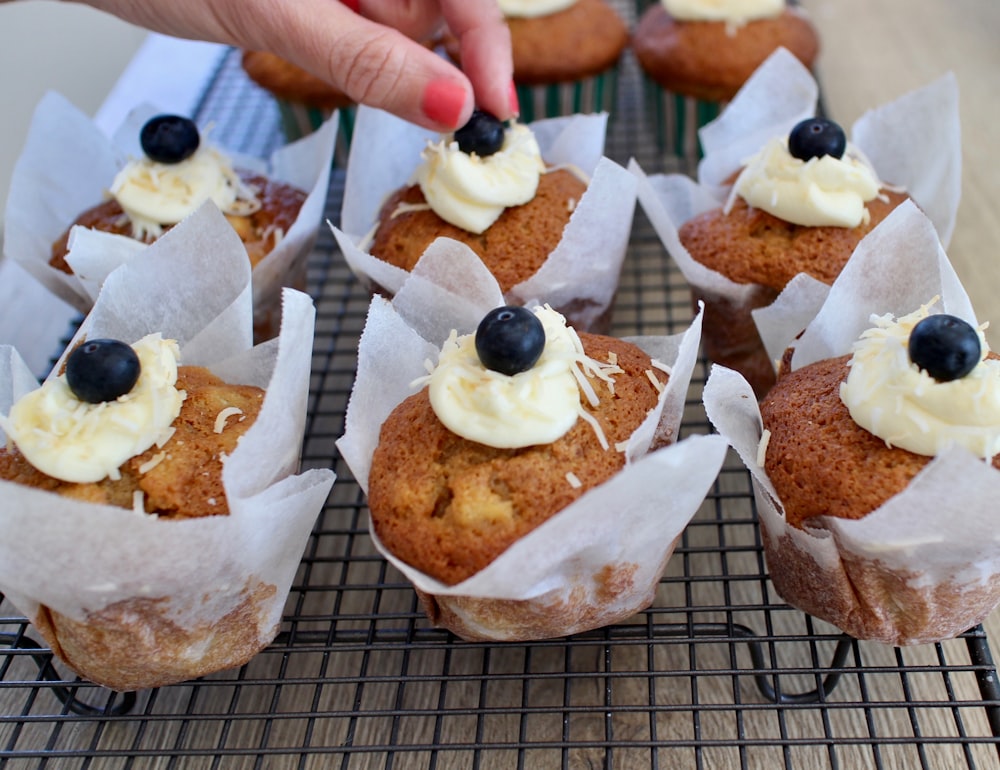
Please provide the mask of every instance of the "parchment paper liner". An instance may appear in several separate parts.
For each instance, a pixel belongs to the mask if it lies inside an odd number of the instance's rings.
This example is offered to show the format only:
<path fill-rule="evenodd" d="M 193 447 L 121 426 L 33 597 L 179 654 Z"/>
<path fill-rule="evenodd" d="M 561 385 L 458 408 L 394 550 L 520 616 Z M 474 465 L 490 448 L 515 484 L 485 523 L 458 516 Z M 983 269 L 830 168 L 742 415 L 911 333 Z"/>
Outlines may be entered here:
<path fill-rule="evenodd" d="M 627 451 L 631 463 L 610 481 L 594 489 L 516 543 L 483 570 L 463 582 L 449 587 L 403 563 L 386 551 L 370 527 L 375 545 L 415 586 L 432 621 L 467 639 L 522 640 L 560 636 L 613 623 L 649 606 L 677 537 L 697 510 L 722 464 L 726 444 L 717 436 L 694 436 L 646 454 L 648 447 L 675 441 L 699 342 L 700 314 L 682 336 L 632 338 L 656 359 L 674 368 L 660 404 L 631 438 Z M 337 445 L 362 488 L 367 492 L 370 464 L 381 424 L 394 407 L 414 390 L 409 383 L 426 372 L 424 360 L 436 361 L 439 347 L 453 327 L 461 333 L 473 332 L 484 313 L 503 302 L 498 287 L 477 257 L 466 246 L 448 239 L 437 240 L 391 302 L 379 296 L 373 298 L 359 348 L 358 373 L 346 415 L 346 432 Z M 450 279 L 463 277 L 461 285 Z"/>
<path fill-rule="evenodd" d="M 693 216 L 723 206 L 730 192 L 726 181 L 773 136 L 786 135 L 797 122 L 816 113 L 818 86 L 808 70 L 784 48 L 777 50 L 751 77 L 718 119 L 698 131 L 706 155 L 699 165 L 697 182 L 682 174 L 646 176 L 633 158 L 627 166 L 638 178 L 637 198 L 661 240 L 690 285 L 694 299 L 706 302 L 703 342 L 710 359 L 743 372 L 760 397 L 773 384 L 774 360 L 766 358 L 751 320 L 751 311 L 772 303 L 777 291 L 759 284 L 739 284 L 695 261 L 679 241 L 678 229 Z M 945 246 L 952 235 L 961 189 L 961 143 L 956 79 L 951 73 L 861 116 L 847 132 L 851 141 L 868 157 L 882 181 L 905 189 L 934 223 Z"/>
<path fill-rule="evenodd" d="M 286 288 L 280 336 L 252 348 L 250 266 L 239 238 L 214 206 L 205 206 L 108 277 L 101 295 L 68 349 L 82 338 L 111 337 L 131 342 L 154 330 L 179 340 L 183 363 L 206 366 L 228 382 L 258 385 L 268 390 L 258 419 L 225 462 L 222 475 L 231 515 L 170 521 L 115 507 L 84 503 L 9 482 L 0 482 L 0 589 L 33 623 L 56 654 L 78 674 L 119 691 L 155 687 L 243 664 L 270 642 L 278 631 L 285 599 L 312 526 L 334 481 L 329 469 L 312 469 L 296 475 L 306 412 L 315 313 L 309 296 Z M 0 346 L 0 411 L 6 414 L 13 399 L 37 385 L 14 349 Z"/>
<path fill-rule="evenodd" d="M 137 106 L 110 139 L 83 113 L 58 94 L 49 91 L 36 107 L 23 150 L 14 168 L 5 216 L 4 254 L 19 263 L 52 292 L 84 314 L 90 309 L 108 272 L 142 248 L 142 244 L 128 237 L 99 233 L 108 245 L 101 249 L 79 249 L 73 240 L 67 258 L 76 275 L 69 275 L 48 265 L 52 244 L 83 211 L 101 202 L 115 175 L 130 157 L 142 157 L 138 131 L 146 120 L 161 111 L 148 103 Z M 274 337 L 280 324 L 281 289 L 284 285 L 305 290 L 306 261 L 320 227 L 328 188 L 338 118 L 335 114 L 317 132 L 275 151 L 268 161 L 227 151 L 237 168 L 250 170 L 300 188 L 308 194 L 295 222 L 281 241 L 253 270 L 253 295 L 257 340 Z M 206 141 L 214 141 L 210 131 Z"/>
<path fill-rule="evenodd" d="M 525 305 L 533 300 L 548 302 L 578 328 L 599 330 L 609 327 L 610 310 L 630 236 L 635 203 L 635 178 L 613 161 L 603 157 L 607 113 L 540 120 L 530 124 L 547 165 L 574 165 L 591 178 L 588 187 L 575 209 L 559 243 L 539 270 L 531 277 L 511 289 L 506 298 L 508 304 Z M 358 110 L 346 179 L 340 227 L 331 226 L 348 265 L 369 290 L 391 296 L 401 288 L 407 272 L 374 257 L 358 246 L 376 225 L 379 209 L 390 194 L 410 181 L 428 140 L 436 140 L 439 135 L 405 122 L 389 114 L 362 106 Z"/>
<path fill-rule="evenodd" d="M 996 501 L 1000 495 L 1000 471 L 958 447 L 936 457 L 902 492 L 859 521 L 825 517 L 813 520 L 807 530 L 786 525 L 782 504 L 756 458 L 762 427 L 759 409 L 743 377 L 728 369 L 715 365 L 703 394 L 711 423 L 731 442 L 752 474 L 769 572 L 779 594 L 790 604 L 834 624 L 855 637 L 900 645 L 934 642 L 951 638 L 980 622 L 1000 601 L 1000 538 L 996 525 Z M 935 312 L 947 312 L 977 324 L 970 301 L 939 243 L 933 226 L 911 202 L 903 203 L 862 241 L 832 288 L 801 275 L 790 284 L 768 312 L 785 314 L 788 325 L 811 319 L 801 339 L 795 342 L 791 368 L 847 353 L 874 313 L 908 314 L 940 294 Z M 790 342 L 771 339 L 772 347 Z"/>

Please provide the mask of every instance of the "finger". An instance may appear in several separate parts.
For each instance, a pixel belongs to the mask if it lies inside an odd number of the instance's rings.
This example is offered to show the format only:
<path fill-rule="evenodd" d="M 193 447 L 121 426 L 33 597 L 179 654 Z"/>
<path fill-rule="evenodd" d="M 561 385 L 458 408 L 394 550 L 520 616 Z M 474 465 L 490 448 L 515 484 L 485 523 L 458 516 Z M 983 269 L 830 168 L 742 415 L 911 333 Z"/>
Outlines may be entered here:
<path fill-rule="evenodd" d="M 516 96 L 513 91 L 513 67 L 509 29 L 495 0 L 441 0 L 442 13 L 451 31 L 460 41 L 462 67 L 472 84 L 475 91 L 477 105 L 505 121 L 517 113 Z"/>

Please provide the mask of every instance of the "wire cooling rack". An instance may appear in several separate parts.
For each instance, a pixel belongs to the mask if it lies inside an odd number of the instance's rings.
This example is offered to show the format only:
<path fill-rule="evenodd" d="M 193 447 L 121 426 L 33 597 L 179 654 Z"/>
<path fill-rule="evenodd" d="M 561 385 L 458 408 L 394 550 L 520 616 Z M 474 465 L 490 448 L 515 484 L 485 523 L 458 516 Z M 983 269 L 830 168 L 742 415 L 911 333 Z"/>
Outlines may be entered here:
<path fill-rule="evenodd" d="M 731 455 L 706 501 L 683 535 L 651 608 L 622 624 L 569 638 L 526 644 L 466 643 L 428 625 L 407 582 L 377 554 L 369 541 L 364 497 L 335 448 L 355 370 L 355 350 L 369 303 L 324 230 L 309 263 L 309 287 L 318 309 L 309 416 L 303 451 L 305 467 L 334 467 L 337 482 L 311 536 L 289 598 L 282 630 L 275 642 L 244 667 L 176 686 L 122 695 L 76 679 L 35 642 L 35 633 L 9 601 L 0 601 L 0 768 L 376 768 L 413 769 L 496 768 L 990 768 L 999 767 L 1000 692 L 986 634 L 979 627 L 947 643 L 900 649 L 858 642 L 782 603 L 767 580 L 748 473 Z M 614 334 L 665 334 L 685 329 L 692 314 L 688 289 L 639 210 L 612 318 Z M 199 121 L 212 120 L 219 143 L 264 156 L 281 141 L 276 104 L 242 75 L 237 52 L 227 53 L 198 108 Z M 625 59 L 607 153 L 622 164 L 634 155 L 646 171 L 693 170 L 692 161 L 672 160 L 655 141 L 634 63 Z M 707 373 L 703 362 L 696 371 L 681 435 L 710 431 L 698 398 Z M 326 212 L 338 221 L 344 171 L 335 168 Z"/>

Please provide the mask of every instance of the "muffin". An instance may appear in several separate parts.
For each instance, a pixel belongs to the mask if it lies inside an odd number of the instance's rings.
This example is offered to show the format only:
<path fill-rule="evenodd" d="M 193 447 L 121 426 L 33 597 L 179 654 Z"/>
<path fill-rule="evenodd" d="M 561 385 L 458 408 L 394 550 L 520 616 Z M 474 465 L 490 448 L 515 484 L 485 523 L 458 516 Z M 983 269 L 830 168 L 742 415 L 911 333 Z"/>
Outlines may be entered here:
<path fill-rule="evenodd" d="M 380 211 L 370 250 L 372 255 L 410 272 L 428 247 L 439 236 L 463 242 L 478 255 L 506 293 L 537 272 L 560 241 L 576 205 L 588 187 L 582 173 L 545 165 L 532 131 L 522 123 L 505 127 L 489 115 L 477 112 L 468 126 L 425 150 L 416 174 L 418 182 L 399 189 L 387 199 Z M 500 140 L 500 146 L 462 140 L 468 131 L 478 135 L 491 129 Z M 489 129 L 476 129 L 481 123 L 492 123 Z"/>
<path fill-rule="evenodd" d="M 359 369 L 347 416 L 347 430 L 337 446 L 368 495 L 372 538 L 382 553 L 412 581 L 430 621 L 468 639 L 526 640 L 571 634 L 622 620 L 649 605 L 678 535 L 697 509 L 723 461 L 717 436 L 701 436 L 675 441 L 696 352 L 698 319 L 679 339 L 651 338 L 621 340 L 574 331 L 551 307 L 502 306 L 485 312 L 471 333 L 459 334 L 454 325 L 441 348 L 428 342 L 452 319 L 470 317 L 457 297 L 413 279 L 391 303 L 374 297 L 359 350 Z M 444 317 L 428 319 L 422 309 L 433 294 Z M 386 344 L 400 351 L 389 361 Z M 423 368 L 427 357 L 438 365 Z"/>
<path fill-rule="evenodd" d="M 305 287 L 305 263 L 320 224 L 329 177 L 335 127 L 332 123 L 298 143 L 279 149 L 267 162 L 222 151 L 189 120 L 175 116 L 157 120 L 158 111 L 147 105 L 134 109 L 111 141 L 84 115 L 56 94 L 48 94 L 37 107 L 25 146 L 13 174 L 5 224 L 4 253 L 20 263 L 52 291 L 82 312 L 90 310 L 105 276 L 123 260 L 134 258 L 144 247 L 209 199 L 224 211 L 242 240 L 253 271 L 258 340 L 275 335 L 279 324 L 281 286 Z M 72 249 L 81 232 L 102 234 L 106 249 L 90 251 L 91 259 L 83 263 Z M 143 127 L 147 127 L 147 145 L 156 160 L 142 148 Z"/>
<path fill-rule="evenodd" d="M 734 181 L 732 196 L 725 205 L 693 217 L 679 227 L 678 240 L 694 261 L 736 283 L 753 287 L 749 297 L 739 305 L 692 286 L 692 299 L 706 302 L 705 353 L 713 361 L 735 369 L 747 377 L 758 396 L 764 395 L 774 382 L 774 366 L 760 340 L 752 315 L 753 309 L 770 305 L 793 277 L 802 272 L 829 285 L 835 279 L 862 238 L 908 196 L 880 181 L 858 149 L 848 145 L 842 129 L 830 120 L 811 118 L 798 123 L 786 137 L 775 137 L 756 155 L 751 157 Z"/>
<path fill-rule="evenodd" d="M 782 599 L 858 638 L 898 645 L 934 642 L 953 637 L 980 622 L 1000 601 L 1000 560 L 991 520 L 1000 481 L 1000 358 L 989 351 L 965 293 L 938 244 L 934 229 L 913 204 L 906 203 L 866 238 L 783 360 L 777 382 L 757 408 L 745 380 L 730 369 L 714 366 L 703 396 L 712 424 L 732 442 L 753 475 L 769 575 Z M 786 302 L 800 313 L 813 301 L 804 292 L 792 291 Z M 872 279 L 906 269 L 908 280 L 891 283 Z"/>
<path fill-rule="evenodd" d="M 606 330 L 631 227 L 635 182 L 625 170 L 601 156 L 606 116 L 578 116 L 534 123 L 505 125 L 484 113 L 477 113 L 466 127 L 444 136 L 423 131 L 377 111 L 360 109 L 359 122 L 370 141 L 353 146 L 347 177 L 340 228 L 334 230 L 346 260 L 370 290 L 392 295 L 435 243 L 456 242 L 475 253 L 499 283 L 508 305 L 544 299 L 584 330 Z"/>
<path fill-rule="evenodd" d="M 547 117 L 596 112 L 614 112 L 618 62 L 629 40 L 627 25 L 612 6 L 604 0 L 500 0 L 499 5 L 510 29 L 515 84 L 519 102 L 521 119 L 528 122 Z M 458 41 L 454 36 L 444 35 L 444 48 L 455 62 L 461 61 Z"/>
<path fill-rule="evenodd" d="M 632 33 L 631 44 L 641 69 L 652 85 L 647 91 L 652 103 L 657 135 L 679 157 L 694 157 L 698 153 L 696 130 L 717 116 L 721 107 L 731 100 L 756 69 L 778 48 L 786 48 L 810 69 L 819 51 L 818 34 L 801 9 L 786 6 L 785 0 L 761 0 L 757 3 L 709 2 L 702 0 L 661 0 L 652 4 L 642 13 Z"/>
<path fill-rule="evenodd" d="M 60 661 L 82 677 L 117 690 L 135 690 L 182 681 L 244 664 L 274 638 L 305 542 L 334 480 L 330 470 L 297 471 L 308 391 L 314 311 L 309 296 L 286 289 L 280 335 L 272 343 L 252 348 L 251 271 L 239 239 L 217 210 L 206 205 L 151 244 L 141 258 L 110 273 L 99 299 L 48 379 L 40 388 L 9 347 L 0 358 L 0 413 L 6 448 L 0 452 L 0 589 L 29 619 Z"/>
<path fill-rule="evenodd" d="M 9 444 L 0 450 L 0 478 L 82 501 L 125 508 L 168 518 L 194 518 L 211 515 L 228 515 L 229 509 L 222 481 L 222 463 L 256 419 L 263 400 L 263 390 L 253 386 L 227 384 L 204 367 L 178 366 L 179 350 L 175 340 L 165 340 L 158 333 L 147 335 L 131 345 L 115 340 L 82 340 L 68 357 L 66 370 L 14 403 L 8 416 L 0 419 Z M 129 387 L 131 372 L 138 376 Z"/>
<path fill-rule="evenodd" d="M 334 157 L 345 163 L 352 133 L 354 103 L 348 96 L 325 81 L 273 53 L 247 50 L 242 52 L 241 63 L 243 69 L 251 80 L 274 96 L 280 113 L 283 132 L 287 141 L 292 142 L 316 130 L 328 120 L 336 109 L 339 113 L 337 145 Z"/>
<path fill-rule="evenodd" d="M 678 173 L 645 179 L 635 163 L 631 169 L 640 175 L 639 198 L 662 241 L 690 284 L 693 299 L 706 301 L 705 352 L 710 359 L 743 373 L 760 397 L 773 384 L 775 359 L 784 349 L 768 350 L 763 346 L 755 323 L 796 275 L 830 285 L 862 238 L 907 197 L 917 203 L 932 219 L 945 243 L 952 232 L 960 189 L 960 133 L 957 118 L 957 93 L 952 78 L 944 78 L 864 115 L 851 129 L 850 138 L 834 122 L 801 114 L 815 108 L 815 81 L 787 51 L 778 51 L 756 74 L 717 121 L 704 129 L 707 153 L 699 167 L 698 183 Z M 802 328 L 787 329 L 788 340 Z"/>

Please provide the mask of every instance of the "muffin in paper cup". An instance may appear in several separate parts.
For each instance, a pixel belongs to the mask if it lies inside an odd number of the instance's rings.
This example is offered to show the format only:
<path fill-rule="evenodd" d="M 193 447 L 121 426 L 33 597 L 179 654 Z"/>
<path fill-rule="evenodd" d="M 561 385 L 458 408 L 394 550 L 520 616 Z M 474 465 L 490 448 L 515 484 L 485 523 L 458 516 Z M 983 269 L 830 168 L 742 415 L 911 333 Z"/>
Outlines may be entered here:
<path fill-rule="evenodd" d="M 222 463 L 221 481 L 230 513 L 196 518 L 166 518 L 142 510 L 95 503 L 4 480 L 0 517 L 0 590 L 24 613 L 63 663 L 84 678 L 121 691 L 166 685 L 244 664 L 273 639 L 279 629 L 286 597 L 311 529 L 335 479 L 329 469 L 298 470 L 305 422 L 315 312 L 309 296 L 286 288 L 279 337 L 253 347 L 251 273 L 241 242 L 217 210 L 205 205 L 129 262 L 109 274 L 100 294 L 50 379 L 62 371 L 68 353 L 84 340 L 111 339 L 131 343 L 155 332 L 178 342 L 182 366 L 204 367 L 226 383 L 260 387 L 266 391 L 257 418 Z M 38 386 L 15 351 L 7 345 L 0 356 L 0 412 L 9 416 L 12 403 Z"/>
<path fill-rule="evenodd" d="M 888 319 L 903 319 L 916 311 L 949 314 L 979 328 L 971 303 L 940 244 L 937 231 L 915 205 L 907 201 L 864 239 L 831 288 L 800 275 L 767 312 L 786 316 L 783 322 L 761 327 L 772 349 L 789 346 L 777 384 L 759 408 L 746 381 L 734 371 L 714 365 L 703 396 L 710 421 L 732 444 L 752 474 L 769 574 L 778 592 L 788 603 L 857 637 L 897 645 L 931 643 L 956 636 L 983 620 L 1000 602 L 1000 551 L 994 519 L 1000 478 L 993 449 L 976 453 L 955 441 L 930 452 L 904 449 L 902 431 L 887 439 L 856 424 L 853 391 L 825 390 L 820 396 L 801 387 L 831 371 L 853 372 L 857 358 L 847 367 L 848 356 L 865 348 L 857 340 L 882 339 Z M 904 339 L 901 365 L 909 380 L 897 378 L 889 367 L 878 368 L 874 395 L 892 387 L 906 413 L 955 381 L 934 381 L 907 353 Z M 928 407 L 920 420 L 928 427 L 951 423 L 971 432 L 978 424 L 996 445 L 996 423 L 988 419 L 997 402 L 996 376 L 976 373 L 982 418 L 957 411 L 952 422 L 937 419 L 942 413 Z M 810 502 L 799 501 L 794 509 L 779 494 L 773 474 L 799 472 L 812 451 L 821 469 L 794 475 Z M 771 413 L 774 428 L 779 408 L 783 437 L 791 430 L 802 451 L 791 452 L 783 438 L 776 449 L 761 417 Z M 794 393 L 822 406 L 829 418 L 820 422 L 809 405 L 792 418 L 785 409 Z M 865 451 L 861 466 L 845 461 L 845 445 Z M 912 477 L 897 478 L 896 470 L 916 461 L 920 468 Z M 769 332 L 797 325 L 805 329 L 797 338 Z M 816 431 L 834 428 L 838 438 L 816 442 Z M 783 390 L 784 377 L 797 384 L 796 390 Z"/>
<path fill-rule="evenodd" d="M 632 33 L 632 47 L 643 75 L 644 96 L 658 142 L 668 155 L 692 160 L 700 157 L 698 129 L 715 119 L 757 68 L 779 47 L 789 50 L 809 69 L 819 52 L 818 35 L 805 12 L 780 0 L 754 3 L 724 3 L 695 0 L 645 0 L 637 3 L 638 18 Z"/>
<path fill-rule="evenodd" d="M 755 73 L 718 119 L 700 131 L 705 152 L 695 180 L 680 174 L 645 175 L 634 159 L 628 166 L 639 178 L 637 195 L 656 232 L 691 287 L 693 301 L 705 301 L 704 349 L 711 360 L 741 372 L 761 397 L 773 383 L 775 362 L 766 355 L 750 313 L 771 303 L 806 258 L 813 263 L 814 276 L 829 283 L 849 257 L 860 238 L 875 225 L 875 208 L 881 216 L 907 196 L 928 215 L 946 245 L 953 230 L 961 188 L 961 150 L 956 81 L 950 74 L 862 115 L 848 131 L 848 156 L 871 169 L 881 185 L 877 197 L 868 204 L 872 219 L 854 228 L 825 226 L 814 236 L 811 227 L 794 225 L 753 206 L 740 208 L 744 201 L 733 193 L 733 180 L 747 161 L 778 138 L 787 137 L 794 126 L 815 114 L 819 89 L 809 72 L 787 50 L 774 53 Z M 708 219 L 717 212 L 725 214 L 721 223 L 735 232 L 738 225 L 750 231 L 745 237 L 730 236 L 722 226 L 705 230 L 702 240 L 709 245 L 715 232 L 717 265 L 711 267 L 697 260 L 681 240 L 682 228 Z M 755 280 L 734 280 L 724 273 L 738 268 Z M 730 257 L 736 247 L 745 248 L 747 257 Z M 765 250 L 767 234 L 777 230 L 774 243 Z M 793 238 L 803 244 L 793 259 Z M 729 208 L 739 209 L 739 219 Z"/>
<path fill-rule="evenodd" d="M 629 339 L 669 371 L 669 380 L 632 436 L 608 452 L 625 452 L 625 466 L 571 501 L 524 535 L 516 538 L 483 568 L 452 585 L 430 576 L 393 554 L 379 539 L 373 514 L 369 532 L 382 554 L 412 582 L 431 622 L 469 640 L 520 641 L 561 636 L 607 625 L 624 619 L 649 606 L 680 533 L 695 514 L 716 477 L 725 453 L 725 443 L 719 436 L 694 436 L 676 442 L 688 384 L 697 354 L 700 315 L 683 335 Z M 495 283 L 467 248 L 455 242 L 438 241 L 392 301 L 373 297 L 359 347 L 358 372 L 348 407 L 345 434 L 338 441 L 338 448 L 367 495 L 383 424 L 392 421 L 398 406 L 421 388 L 413 382 L 425 374 L 451 332 L 474 332 L 484 315 L 504 302 Z M 553 495 L 560 496 L 573 485 L 569 473 L 566 479 L 553 482 Z M 462 438 L 463 445 L 474 453 L 493 449 Z M 516 449 L 495 463 L 511 463 L 522 451 Z M 397 485 L 410 483 L 401 466 Z M 487 502 L 475 508 L 489 518 Z M 402 489 L 424 489 L 421 482 Z"/>
<path fill-rule="evenodd" d="M 505 291 L 505 303 L 523 305 L 533 300 L 547 302 L 580 329 L 607 329 L 610 325 L 611 308 L 627 248 L 635 204 L 635 178 L 619 165 L 603 156 L 607 115 L 582 115 L 537 121 L 529 125 L 547 166 L 581 173 L 590 180 L 574 207 L 558 242 L 535 272 Z M 382 111 L 360 107 L 356 128 L 365 141 L 353 142 L 346 180 L 340 227 L 332 227 L 339 246 L 353 272 L 369 290 L 390 296 L 399 290 L 409 273 L 372 255 L 369 250 L 382 207 L 392 194 L 410 184 L 426 146 L 441 136 L 405 122 Z"/>
<path fill-rule="evenodd" d="M 137 105 L 110 139 L 89 119 L 62 96 L 51 92 L 45 95 L 35 110 L 24 147 L 13 172 L 5 217 L 4 255 L 18 262 L 48 289 L 84 314 L 89 310 L 106 275 L 119 264 L 91 249 L 84 250 L 85 258 L 75 252 L 72 232 L 65 260 L 73 272 L 65 272 L 50 265 L 54 245 L 81 213 L 103 202 L 116 175 L 130 159 L 143 157 L 138 135 L 144 123 L 159 112 L 152 105 Z M 258 341 L 276 335 L 280 322 L 281 290 L 285 285 L 302 290 L 306 288 L 306 262 L 321 224 L 338 121 L 334 117 L 314 134 L 277 150 L 267 161 L 224 151 L 237 168 L 298 189 L 306 196 L 291 227 L 278 236 L 275 246 L 253 266 L 255 329 Z M 123 235 L 96 232 L 121 259 L 135 253 L 140 242 Z M 203 144 L 211 145 L 211 127 L 200 127 Z M 127 243 L 112 246 L 116 239 Z"/>

